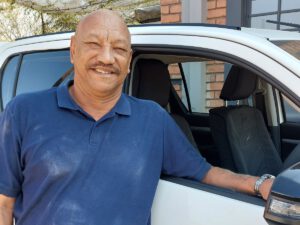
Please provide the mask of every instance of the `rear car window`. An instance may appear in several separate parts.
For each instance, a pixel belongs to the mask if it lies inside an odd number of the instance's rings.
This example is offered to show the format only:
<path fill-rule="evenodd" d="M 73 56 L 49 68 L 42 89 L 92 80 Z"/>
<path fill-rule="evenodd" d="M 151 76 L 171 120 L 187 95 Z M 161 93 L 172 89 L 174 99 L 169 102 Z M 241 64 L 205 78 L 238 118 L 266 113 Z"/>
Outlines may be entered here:
<path fill-rule="evenodd" d="M 72 67 L 72 65 L 70 62 L 69 50 L 62 50 L 64 51 L 59 51 L 41 52 L 28 54 L 24 55 L 22 61 L 18 80 L 17 85 L 17 89 L 16 93 L 17 95 L 22 93 L 38 91 L 52 87 L 59 78 L 64 75 L 64 73 Z"/>

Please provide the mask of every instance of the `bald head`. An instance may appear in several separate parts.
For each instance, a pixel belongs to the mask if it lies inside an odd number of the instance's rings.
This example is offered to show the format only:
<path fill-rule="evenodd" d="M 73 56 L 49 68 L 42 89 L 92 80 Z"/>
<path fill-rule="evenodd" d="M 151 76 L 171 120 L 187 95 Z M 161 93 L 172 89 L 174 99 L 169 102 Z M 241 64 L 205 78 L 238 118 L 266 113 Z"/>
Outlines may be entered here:
<path fill-rule="evenodd" d="M 82 19 L 78 24 L 76 29 L 75 36 L 80 35 L 80 34 L 85 32 L 92 27 L 99 27 L 99 29 L 105 29 L 113 31 L 117 31 L 121 33 L 128 39 L 129 43 L 131 43 L 130 34 L 127 26 L 124 20 L 121 15 L 117 12 L 110 10 L 104 9 L 100 9 L 89 14 Z"/>
<path fill-rule="evenodd" d="M 96 99 L 92 102 L 98 102 L 99 98 L 110 98 L 114 96 L 121 96 L 123 83 L 129 71 L 131 58 L 132 54 L 130 36 L 127 26 L 123 19 L 118 13 L 108 10 L 102 10 L 96 11 L 83 18 L 78 24 L 75 35 L 71 37 L 70 53 L 71 61 L 74 66 L 74 89 L 84 97 L 89 96 Z"/>

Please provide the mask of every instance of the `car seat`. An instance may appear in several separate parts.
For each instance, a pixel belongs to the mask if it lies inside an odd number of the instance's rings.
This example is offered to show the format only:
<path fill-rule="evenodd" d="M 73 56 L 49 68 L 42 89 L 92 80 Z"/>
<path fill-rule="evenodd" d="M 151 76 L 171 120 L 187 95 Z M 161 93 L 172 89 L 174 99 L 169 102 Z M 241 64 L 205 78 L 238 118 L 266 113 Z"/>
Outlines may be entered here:
<path fill-rule="evenodd" d="M 257 109 L 248 105 L 236 105 L 234 106 L 225 106 L 212 109 L 209 112 L 211 130 L 213 138 L 218 149 L 221 166 L 236 172 L 259 176 L 266 173 L 276 175 L 285 168 L 289 166 L 294 162 L 297 156 L 300 162 L 300 147 L 296 148 L 293 156 L 289 157 L 284 165 L 278 152 L 273 143 L 266 126 L 262 113 Z M 224 83 L 221 93 L 220 98 L 226 101 L 231 101 L 247 99 L 255 91 L 257 80 L 257 76 L 250 71 L 236 66 L 232 66 Z"/>
<path fill-rule="evenodd" d="M 132 95 L 138 98 L 151 100 L 157 103 L 168 111 L 169 98 L 172 86 L 171 87 L 170 75 L 168 70 L 168 66 L 161 61 L 154 59 L 140 59 L 135 63 L 133 72 Z M 170 114 L 186 136 L 193 146 L 197 149 L 197 146 L 192 134 L 192 132 L 188 123 L 185 118 L 179 115 L 170 113 Z"/>

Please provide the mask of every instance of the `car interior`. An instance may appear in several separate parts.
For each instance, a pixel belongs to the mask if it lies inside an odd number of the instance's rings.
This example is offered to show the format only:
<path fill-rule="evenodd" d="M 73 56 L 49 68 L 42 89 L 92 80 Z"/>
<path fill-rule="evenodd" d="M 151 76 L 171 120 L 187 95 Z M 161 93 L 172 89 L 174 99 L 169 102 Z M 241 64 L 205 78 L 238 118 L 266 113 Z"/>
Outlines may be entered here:
<path fill-rule="evenodd" d="M 130 95 L 139 98 L 153 100 L 162 106 L 173 118 L 191 143 L 211 164 L 240 173 L 258 176 L 266 173 L 277 175 L 285 169 L 300 161 L 300 137 L 292 132 L 300 128 L 299 123 L 294 125 L 289 129 L 290 124 L 285 126 L 284 118 L 280 118 L 279 107 L 271 104 L 282 104 L 282 102 L 276 102 L 278 90 L 253 72 L 241 66 L 230 63 L 224 62 L 222 76 L 226 77 L 218 96 L 220 104 L 213 107 L 206 107 L 201 111 L 193 111 L 189 94 L 189 85 L 187 80 L 196 75 L 185 74 L 184 66 L 188 63 L 192 64 L 201 63 L 204 71 L 197 76 L 206 76 L 211 65 L 215 66 L 220 62 L 202 56 L 170 54 L 147 54 L 143 53 L 134 57 L 129 78 L 126 85 Z M 172 74 L 175 66 L 180 76 Z M 207 78 L 204 77 L 203 81 L 208 85 Z M 177 90 L 179 84 L 181 92 Z M 204 96 L 203 102 L 207 101 Z"/>

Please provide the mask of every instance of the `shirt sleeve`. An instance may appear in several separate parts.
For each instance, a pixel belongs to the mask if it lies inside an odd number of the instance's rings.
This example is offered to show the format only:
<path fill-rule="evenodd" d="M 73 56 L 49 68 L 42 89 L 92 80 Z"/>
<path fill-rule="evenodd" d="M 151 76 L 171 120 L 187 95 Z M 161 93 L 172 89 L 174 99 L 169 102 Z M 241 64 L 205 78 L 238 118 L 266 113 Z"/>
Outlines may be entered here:
<path fill-rule="evenodd" d="M 163 135 L 164 147 L 163 168 L 162 172 L 167 175 L 172 175 L 172 176 L 188 178 L 194 180 L 201 181 L 210 169 L 211 165 L 200 154 L 193 146 L 186 137 L 185 135 L 170 116 L 166 112 L 164 115 L 164 130 Z"/>
<path fill-rule="evenodd" d="M 8 104 L 5 111 L 0 115 L 0 194 L 2 194 L 11 197 L 17 197 L 20 192 L 20 189 L 22 181 L 22 172 L 20 160 L 20 140 L 17 129 L 15 125 L 14 117 Z"/>

